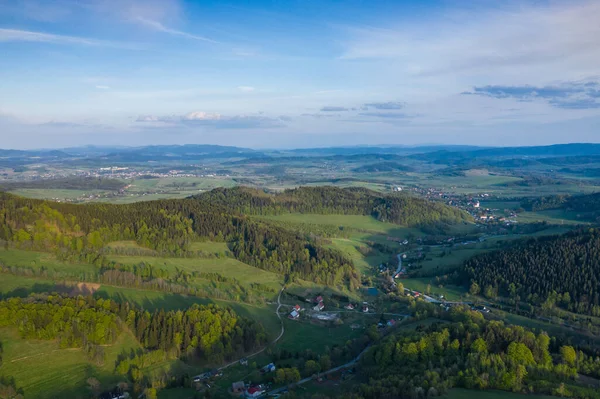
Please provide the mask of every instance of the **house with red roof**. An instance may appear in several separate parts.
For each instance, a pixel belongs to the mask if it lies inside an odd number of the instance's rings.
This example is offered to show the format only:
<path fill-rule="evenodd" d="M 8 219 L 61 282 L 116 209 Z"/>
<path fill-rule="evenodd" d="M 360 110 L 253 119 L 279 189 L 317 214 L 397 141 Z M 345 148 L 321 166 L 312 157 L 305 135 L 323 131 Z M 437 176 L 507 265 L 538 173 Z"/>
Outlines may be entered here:
<path fill-rule="evenodd" d="M 252 386 L 248 388 L 245 392 L 245 397 L 248 398 L 258 398 L 265 394 L 266 390 L 266 388 L 262 385 L 255 385 L 257 386 Z"/>

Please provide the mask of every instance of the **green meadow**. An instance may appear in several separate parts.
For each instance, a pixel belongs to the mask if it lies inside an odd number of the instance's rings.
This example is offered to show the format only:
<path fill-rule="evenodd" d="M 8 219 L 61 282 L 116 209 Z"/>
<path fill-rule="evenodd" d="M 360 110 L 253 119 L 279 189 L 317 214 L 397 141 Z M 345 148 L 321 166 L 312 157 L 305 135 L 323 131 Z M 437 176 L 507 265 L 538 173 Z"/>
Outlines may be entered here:
<path fill-rule="evenodd" d="M 81 349 L 75 348 L 60 349 L 57 341 L 25 340 L 21 339 L 13 328 L 0 328 L 0 340 L 3 345 L 3 362 L 0 370 L 2 374 L 14 377 L 18 386 L 24 390 L 26 398 L 47 399 L 60 397 L 79 398 L 89 398 L 92 392 L 88 387 L 87 379 L 93 376 L 106 388 L 119 382 L 121 378 L 113 373 L 115 362 L 121 352 L 139 348 L 135 338 L 129 333 L 123 333 L 115 344 L 105 347 L 105 359 L 104 364 L 100 366 L 90 363 Z"/>
<path fill-rule="evenodd" d="M 223 257 L 221 258 L 170 258 L 147 256 L 132 256 L 108 255 L 109 259 L 125 265 L 129 264 L 131 265 L 143 262 L 154 266 L 172 271 L 179 269 L 189 272 L 218 273 L 226 277 L 234 278 L 244 284 L 260 283 L 275 289 L 281 286 L 282 278 L 274 273 L 251 266 L 232 258 Z"/>

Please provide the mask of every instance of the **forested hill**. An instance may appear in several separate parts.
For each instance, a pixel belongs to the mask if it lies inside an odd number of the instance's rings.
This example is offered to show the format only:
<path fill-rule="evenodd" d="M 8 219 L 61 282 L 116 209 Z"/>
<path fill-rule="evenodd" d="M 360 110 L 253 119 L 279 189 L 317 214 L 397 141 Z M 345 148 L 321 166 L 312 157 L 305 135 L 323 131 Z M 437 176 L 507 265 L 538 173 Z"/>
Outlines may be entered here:
<path fill-rule="evenodd" d="M 179 355 L 184 354 L 200 360 L 222 361 L 252 350 L 266 342 L 266 334 L 264 328 L 257 322 L 238 315 L 230 308 L 224 308 L 214 305 L 202 306 L 196 304 L 183 311 L 171 311 L 157 310 L 153 313 L 132 307 L 128 302 L 117 303 L 111 300 L 95 299 L 89 296 L 74 298 L 43 294 L 24 299 L 16 298 L 0 301 L 0 327 L 15 326 L 23 338 L 43 340 L 59 340 L 61 347 L 84 348 L 88 355 L 102 357 L 103 351 L 102 345 L 112 344 L 126 328 L 133 333 L 143 348 L 154 352 L 147 352 L 145 356 L 157 355 L 164 359 L 168 353 Z M 126 374 L 138 359 L 122 359 L 117 368 L 118 373 Z"/>
<path fill-rule="evenodd" d="M 525 300 L 531 303 L 548 306 L 559 306 L 572 311 L 600 316 L 600 229 L 590 229 L 585 231 L 572 232 L 562 236 L 541 238 L 529 240 L 514 248 L 492 252 L 477 256 L 467 261 L 462 270 L 462 280 L 466 283 L 476 283 L 483 294 L 489 296 L 500 295 Z"/>
<path fill-rule="evenodd" d="M 28 199 L 0 192 L 0 240 L 20 248 L 50 251 L 63 259 L 82 260 L 101 266 L 110 266 L 108 261 L 102 256 L 102 250 L 108 242 L 123 240 L 134 240 L 140 245 L 170 256 L 188 256 L 190 242 L 205 240 L 225 241 L 236 258 L 245 263 L 291 277 L 296 276 L 323 284 L 334 285 L 343 284 L 353 288 L 359 285 L 358 276 L 351 262 L 338 252 L 324 247 L 294 232 L 260 222 L 254 221 L 218 205 L 195 199 L 163 200 L 121 205 L 97 204 L 78 205 Z"/>
<path fill-rule="evenodd" d="M 553 209 L 563 209 L 586 213 L 592 218 L 596 218 L 600 217 L 600 193 L 595 193 L 591 194 L 573 196 L 563 195 L 558 195 L 535 198 L 523 201 L 521 205 L 524 209 L 534 211 Z"/>
<path fill-rule="evenodd" d="M 536 334 L 519 326 L 509 326 L 500 321 L 487 321 L 480 313 L 465 311 L 454 308 L 442 316 L 450 322 L 432 324 L 427 327 L 412 329 L 399 329 L 372 346 L 361 359 L 355 380 L 362 381 L 360 385 L 351 387 L 356 396 L 347 392 L 342 397 L 371 399 L 392 398 L 427 398 L 444 397 L 451 388 L 460 387 L 478 391 L 465 391 L 464 396 L 451 396 L 469 398 L 473 397 L 522 398 L 504 391 L 486 395 L 484 390 L 489 389 L 527 393 L 536 395 L 521 397 L 550 398 L 541 394 L 584 399 L 600 398 L 597 387 L 578 387 L 571 383 L 579 374 L 597 378 L 600 374 L 600 359 L 593 353 L 586 353 L 542 332 Z"/>
<path fill-rule="evenodd" d="M 471 219 L 469 214 L 441 203 L 433 202 L 403 194 L 394 194 L 386 195 L 362 188 L 312 187 L 303 187 L 286 191 L 276 194 L 269 194 L 257 189 L 242 187 L 228 189 L 226 188 L 216 189 L 199 195 L 195 198 L 224 206 L 244 214 L 274 214 L 290 212 L 327 214 L 340 214 L 369 215 L 379 220 L 409 226 L 421 226 L 439 223 L 452 224 Z"/>

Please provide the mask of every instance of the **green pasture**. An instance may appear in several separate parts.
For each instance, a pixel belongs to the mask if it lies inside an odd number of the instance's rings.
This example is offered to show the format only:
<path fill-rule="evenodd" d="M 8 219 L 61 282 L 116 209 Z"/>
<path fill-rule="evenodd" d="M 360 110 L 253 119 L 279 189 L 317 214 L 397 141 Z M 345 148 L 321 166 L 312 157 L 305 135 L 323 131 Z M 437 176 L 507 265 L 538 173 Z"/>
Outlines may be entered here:
<path fill-rule="evenodd" d="M 123 379 L 113 374 L 114 366 L 118 355 L 123 351 L 128 352 L 139 347 L 133 336 L 129 333 L 122 333 L 115 344 L 104 347 L 106 355 L 104 365 L 98 366 L 90 363 L 81 349 L 75 348 L 60 349 L 57 341 L 29 340 L 20 339 L 15 329 L 3 327 L 0 331 L 0 340 L 4 346 L 3 363 L 0 372 L 15 378 L 17 386 L 23 389 L 26 397 L 39 399 L 63 397 L 76 398 L 86 398 L 90 397 L 91 392 L 88 388 L 87 379 L 93 377 L 99 380 L 105 389 L 111 387 Z"/>
<path fill-rule="evenodd" d="M 50 291 L 51 292 L 55 289 L 56 284 L 53 280 L 49 279 L 20 276 L 9 274 L 0 274 L 0 298 L 13 297 L 26 297 L 32 293 L 41 293 Z"/>
<path fill-rule="evenodd" d="M 209 253 L 219 253 L 223 254 L 229 251 L 227 244 L 223 242 L 204 241 L 200 242 L 194 242 L 190 244 L 190 250 L 197 251 L 201 251 Z"/>
<path fill-rule="evenodd" d="M 111 191 L 105 190 L 91 189 L 87 190 L 73 189 L 55 189 L 37 188 L 35 189 L 18 189 L 11 191 L 11 193 L 17 195 L 29 198 L 54 200 L 52 199 L 65 200 L 67 199 L 72 200 L 85 196 L 105 194 Z"/>
<path fill-rule="evenodd" d="M 410 278 L 408 279 L 403 279 L 399 280 L 404 286 L 406 288 L 423 293 L 426 293 L 428 284 L 430 287 L 430 296 L 436 297 L 443 294 L 446 300 L 453 301 L 458 301 L 465 298 L 466 291 L 461 287 L 449 285 L 443 285 L 441 288 L 435 278 Z"/>
<path fill-rule="evenodd" d="M 374 267 L 376 267 L 394 255 L 384 254 L 374 250 L 374 254 L 366 257 L 361 254 L 357 248 L 362 247 L 366 247 L 366 244 L 358 240 L 339 238 L 331 239 L 331 244 L 327 246 L 339 251 L 351 260 L 355 266 L 361 273 L 366 274 L 372 272 Z"/>
<path fill-rule="evenodd" d="M 53 254 L 43 252 L 31 251 L 10 248 L 10 249 L 0 248 L 0 261 L 6 266 L 29 267 L 38 270 L 42 268 L 56 272 L 62 272 L 71 275 L 78 275 L 82 273 L 86 273 L 95 272 L 95 267 L 91 264 L 64 262 L 57 260 Z"/>
<path fill-rule="evenodd" d="M 349 340 L 356 338 L 365 333 L 361 330 L 353 330 L 346 324 L 339 326 L 326 327 L 312 324 L 308 321 L 302 320 L 290 320 L 284 318 L 285 333 L 281 340 L 278 342 L 277 347 L 281 349 L 285 349 L 289 351 L 297 351 L 302 352 L 308 349 L 318 353 L 324 353 L 326 347 L 332 348 L 335 345 L 343 345 Z"/>
<path fill-rule="evenodd" d="M 419 229 L 407 229 L 406 227 L 390 223 L 382 222 L 370 216 L 361 215 L 317 214 L 288 213 L 277 215 L 260 216 L 260 219 L 281 221 L 291 223 L 300 223 L 322 225 L 328 225 L 337 227 L 348 228 L 377 234 L 388 235 L 398 237 L 403 236 L 409 233 L 416 233 Z"/>
<path fill-rule="evenodd" d="M 559 209 L 557 210 L 550 210 L 531 212 L 523 212 L 517 215 L 517 221 L 524 223 L 538 222 L 542 222 L 544 221 L 551 224 L 562 225 L 589 224 L 589 221 L 585 219 L 585 212 L 576 212 Z"/>
<path fill-rule="evenodd" d="M 231 258 L 169 258 L 146 256 L 132 256 L 108 255 L 109 259 L 125 265 L 129 264 L 131 265 L 143 262 L 153 266 L 173 271 L 177 268 L 183 270 L 190 272 L 218 273 L 226 277 L 235 278 L 243 284 L 260 283 L 275 289 L 281 286 L 282 278 L 277 274 L 251 266 Z"/>

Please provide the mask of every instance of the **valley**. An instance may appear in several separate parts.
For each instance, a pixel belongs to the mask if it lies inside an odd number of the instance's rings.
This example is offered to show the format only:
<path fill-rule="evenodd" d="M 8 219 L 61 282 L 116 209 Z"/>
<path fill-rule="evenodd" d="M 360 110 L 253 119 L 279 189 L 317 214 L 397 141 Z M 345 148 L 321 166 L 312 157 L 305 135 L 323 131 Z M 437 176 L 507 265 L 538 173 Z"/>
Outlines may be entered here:
<path fill-rule="evenodd" d="M 513 171 L 472 171 L 450 178 L 426 178 L 414 169 L 360 166 L 359 156 L 335 156 L 328 167 L 352 170 L 352 181 L 333 179 L 299 185 L 270 185 L 274 176 L 266 175 L 247 187 L 230 174 L 230 180 L 193 176 L 146 178 L 140 186 L 128 177 L 114 194 L 56 198 L 52 179 L 2 194 L 2 247 L 0 251 L 0 301 L 15 307 L 17 298 L 31 308 L 67 298 L 86 298 L 87 304 L 120 320 L 109 342 L 88 344 L 63 344 L 68 324 L 57 326 L 50 337 L 28 335 L 31 327 L 0 325 L 0 339 L 3 349 L 1 370 L 26 397 L 52 398 L 58 395 L 83 398 L 104 393 L 118 385 L 124 393 L 162 398 L 230 397 L 233 384 L 243 380 L 245 389 L 263 390 L 265 394 L 304 397 L 335 394 L 340 390 L 371 396 L 364 383 L 375 375 L 370 364 L 374 352 L 389 340 L 443 331 L 444 327 L 467 317 L 482 328 L 497 328 L 495 323 L 552 335 L 553 342 L 573 345 L 591 357 L 599 346 L 600 323 L 591 273 L 586 297 L 572 288 L 556 286 L 534 296 L 517 282 L 510 293 L 508 276 L 497 270 L 490 276 L 483 271 L 516 250 L 570 237 L 595 237 L 597 210 L 595 192 L 593 181 L 563 184 L 549 177 L 539 186 L 520 185 L 533 178 L 514 177 Z M 244 325 L 257 325 L 257 342 L 219 351 L 219 355 L 206 356 L 207 344 L 190 342 L 184 345 L 174 330 L 162 337 L 153 323 L 197 308 L 227 310 Z M 441 397 L 467 397 L 473 385 L 460 378 L 447 376 Z M 93 183 L 88 180 L 59 181 L 62 187 L 85 184 L 113 192 L 100 176 Z M 559 388 L 535 388 L 537 379 L 519 382 L 543 396 Z M 568 388 L 590 392 L 587 386 L 565 376 Z M 140 319 L 132 319 L 121 309 L 138 309 Z M 276 157 L 260 162 L 301 164 Z M 261 373 L 261 367 L 273 362 L 276 371 Z M 315 160 L 308 157 L 301 159 L 308 171 Z M 79 193 L 81 188 L 60 188 L 65 192 Z M 581 251 L 595 251 L 595 240 Z M 130 195 L 129 191 L 143 186 L 141 194 Z M 564 294 L 569 289 L 572 299 L 567 305 Z M 215 179 L 215 184 L 204 184 L 201 179 Z M 166 187 L 168 191 L 152 191 L 151 187 Z M 504 395 L 492 390 L 481 395 Z M 121 364 L 124 360 L 132 364 L 127 370 Z M 596 378 L 593 369 L 585 375 Z"/>

